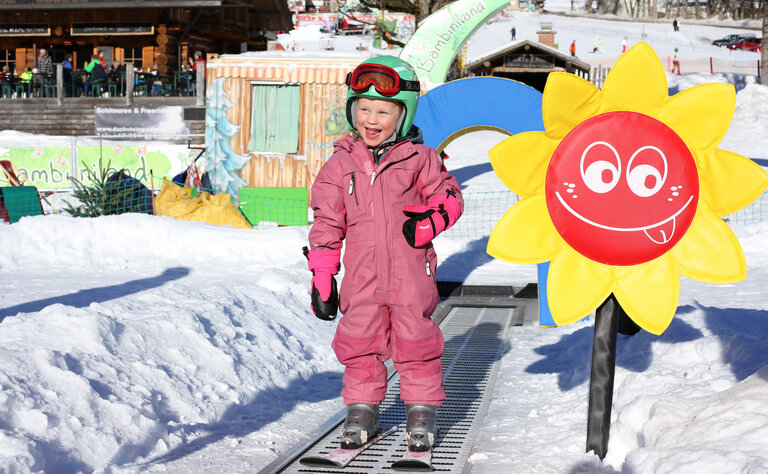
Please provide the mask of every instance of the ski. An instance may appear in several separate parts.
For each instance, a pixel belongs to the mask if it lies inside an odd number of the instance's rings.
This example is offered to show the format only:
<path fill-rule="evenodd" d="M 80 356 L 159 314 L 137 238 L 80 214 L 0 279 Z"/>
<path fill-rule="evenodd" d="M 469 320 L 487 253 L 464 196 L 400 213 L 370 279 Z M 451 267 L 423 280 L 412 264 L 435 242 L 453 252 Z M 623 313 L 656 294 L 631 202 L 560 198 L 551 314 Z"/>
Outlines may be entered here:
<path fill-rule="evenodd" d="M 360 447 L 355 449 L 347 449 L 339 448 L 324 455 L 309 455 L 305 456 L 300 459 L 300 464 L 310 467 L 345 467 L 356 457 L 370 447 L 382 439 L 396 432 L 398 426 L 393 426 L 385 431 L 381 431 L 369 441 Z"/>
<path fill-rule="evenodd" d="M 394 471 L 412 471 L 430 472 L 434 469 L 432 463 L 432 448 L 422 452 L 417 452 L 407 449 L 401 458 L 394 462 L 393 462 L 391 466 Z"/>

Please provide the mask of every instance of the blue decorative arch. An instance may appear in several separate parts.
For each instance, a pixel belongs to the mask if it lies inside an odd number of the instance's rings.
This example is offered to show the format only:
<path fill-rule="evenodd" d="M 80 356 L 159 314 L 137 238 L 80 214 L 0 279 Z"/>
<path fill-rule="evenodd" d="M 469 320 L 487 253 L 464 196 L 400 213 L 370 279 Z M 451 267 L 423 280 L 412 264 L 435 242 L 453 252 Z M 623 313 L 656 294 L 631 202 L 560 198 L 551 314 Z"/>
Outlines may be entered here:
<path fill-rule="evenodd" d="M 464 131 L 474 129 L 496 129 L 512 134 L 530 131 L 544 131 L 542 115 L 542 93 L 531 87 L 513 80 L 495 77 L 472 77 L 443 84 L 431 90 L 420 98 L 414 122 L 422 131 L 425 144 L 441 151 L 451 139 Z M 549 261 L 538 265 L 539 311 L 540 326 L 555 326 L 546 297 L 546 280 Z"/>
<path fill-rule="evenodd" d="M 544 131 L 542 116 L 542 94 L 534 88 L 513 80 L 495 77 L 472 77 L 446 83 L 436 87 L 420 98 L 414 122 L 423 132 L 425 144 L 440 151 L 449 139 L 464 130 L 482 128 L 497 129 L 513 134 L 529 131 Z"/>

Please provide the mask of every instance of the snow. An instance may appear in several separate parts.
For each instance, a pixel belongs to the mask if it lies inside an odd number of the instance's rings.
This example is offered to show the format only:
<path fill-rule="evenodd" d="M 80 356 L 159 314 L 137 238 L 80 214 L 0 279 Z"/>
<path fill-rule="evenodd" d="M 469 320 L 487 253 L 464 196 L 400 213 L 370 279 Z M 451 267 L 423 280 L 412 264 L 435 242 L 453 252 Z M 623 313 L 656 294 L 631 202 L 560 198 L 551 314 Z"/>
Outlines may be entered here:
<path fill-rule="evenodd" d="M 309 274 L 300 248 L 307 243 L 307 227 L 244 230 L 135 214 L 86 219 L 55 215 L 33 217 L 0 227 L 0 471 L 9 473 L 134 472 L 254 472 L 264 467 L 310 435 L 340 408 L 341 369 L 330 347 L 335 324 L 316 320 L 309 309 Z M 604 462 L 584 451 L 592 333 L 590 321 L 557 328 L 515 327 L 501 361 L 501 372 L 483 429 L 483 442 L 472 458 L 475 473 L 557 472 L 698 473 L 768 472 L 768 291 L 768 223 L 733 226 L 747 256 L 748 278 L 737 284 L 716 286 L 683 279 L 677 314 L 669 329 L 660 337 L 644 332 L 619 339 L 610 445 Z M 536 280 L 536 268 L 496 261 L 485 254 L 485 240 L 455 240 L 443 235 L 435 243 L 442 263 L 437 278 L 475 284 L 522 285 Z M 721 147 L 764 161 L 768 144 L 768 89 L 747 80 L 737 96 L 736 115 Z M 472 132 L 449 144 L 449 168 L 464 174 L 466 191 L 505 189 L 487 164 L 487 150 L 505 136 L 495 132 Z M 643 27 L 637 23 L 514 13 L 520 39 L 530 38 L 540 21 L 553 21 L 560 38 L 584 44 L 597 32 L 615 50 L 622 37 Z M 731 30 L 682 22 L 681 54 L 744 56 L 704 44 Z M 508 18 L 485 25 L 469 42 L 469 55 L 479 55 L 508 39 Z M 671 87 L 681 90 L 697 83 L 734 80 L 730 75 L 669 76 Z M 669 54 L 671 33 L 660 31 L 651 43 L 660 54 Z M 349 43 L 352 49 L 366 38 L 337 38 L 336 47 Z M 647 24 L 645 31 L 653 39 L 655 27 L 672 30 L 668 24 Z"/>

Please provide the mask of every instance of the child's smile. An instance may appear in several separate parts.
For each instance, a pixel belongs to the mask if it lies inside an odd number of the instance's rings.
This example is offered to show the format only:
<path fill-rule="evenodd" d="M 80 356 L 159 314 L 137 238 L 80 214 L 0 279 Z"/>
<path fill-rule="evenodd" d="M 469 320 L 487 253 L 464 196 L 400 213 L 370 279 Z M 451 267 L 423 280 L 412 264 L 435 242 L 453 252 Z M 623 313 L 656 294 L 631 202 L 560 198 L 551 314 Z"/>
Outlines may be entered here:
<path fill-rule="evenodd" d="M 400 115 L 403 109 L 398 103 L 386 100 L 377 99 L 359 98 L 355 109 L 356 129 L 365 142 L 368 147 L 376 147 L 394 135 Z"/>

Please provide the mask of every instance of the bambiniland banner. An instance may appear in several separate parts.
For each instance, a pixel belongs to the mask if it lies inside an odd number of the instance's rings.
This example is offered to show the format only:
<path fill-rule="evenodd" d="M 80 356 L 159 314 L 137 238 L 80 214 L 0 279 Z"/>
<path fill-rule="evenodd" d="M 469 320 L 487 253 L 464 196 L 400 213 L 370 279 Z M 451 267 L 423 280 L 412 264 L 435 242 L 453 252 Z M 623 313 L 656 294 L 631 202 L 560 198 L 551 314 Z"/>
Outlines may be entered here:
<path fill-rule="evenodd" d="M 445 82 L 446 77 L 451 63 L 460 48 L 473 32 L 498 11 L 509 4 L 509 0 L 459 0 L 445 6 L 425 19 L 404 47 L 399 57 L 413 66 L 420 80 L 422 91 L 427 91 Z"/>
<path fill-rule="evenodd" d="M 72 177 L 85 184 L 91 184 L 90 171 L 98 174 L 100 169 L 106 169 L 107 176 L 120 170 L 148 185 L 151 183 L 153 175 L 158 182 L 164 177 L 171 178 L 188 166 L 195 153 L 185 145 L 164 144 L 160 145 L 116 143 L 100 145 L 79 145 L 74 149 L 69 146 L 22 146 L 0 147 L 0 159 L 10 160 L 20 174 L 24 176 L 30 184 L 42 189 L 61 189 L 73 187 Z M 0 185 L 4 184 L 0 178 Z"/>

